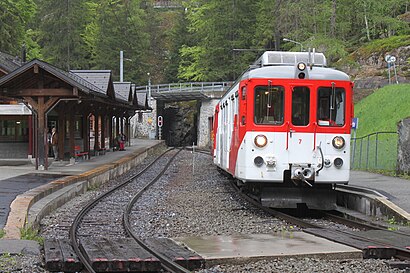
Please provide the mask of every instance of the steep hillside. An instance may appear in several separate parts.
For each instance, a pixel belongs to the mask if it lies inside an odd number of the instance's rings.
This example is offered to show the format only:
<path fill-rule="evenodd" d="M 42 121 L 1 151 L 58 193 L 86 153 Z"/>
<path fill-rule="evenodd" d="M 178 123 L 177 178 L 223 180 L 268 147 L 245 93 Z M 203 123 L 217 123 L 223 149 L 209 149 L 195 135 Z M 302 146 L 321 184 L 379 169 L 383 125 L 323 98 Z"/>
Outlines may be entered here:
<path fill-rule="evenodd" d="M 394 85 L 389 85 L 377 90 L 373 93 L 360 101 L 355 105 L 355 117 L 359 117 L 359 126 L 357 132 L 357 138 L 378 131 L 397 131 L 397 123 L 402 119 L 410 116 L 410 84 L 392 84 Z"/>
<path fill-rule="evenodd" d="M 355 83 L 355 88 L 359 90 L 366 89 L 373 90 L 387 85 L 389 84 L 387 63 L 385 59 L 387 55 L 395 56 L 396 58 L 395 66 L 397 74 L 397 79 L 399 83 L 410 83 L 410 35 L 404 35 L 400 36 L 395 36 L 388 38 L 375 40 L 364 45 L 354 51 L 346 57 L 340 60 L 335 64 L 338 68 L 347 73 L 351 76 Z M 394 71 L 393 67 L 391 67 L 391 81 L 395 83 Z"/>

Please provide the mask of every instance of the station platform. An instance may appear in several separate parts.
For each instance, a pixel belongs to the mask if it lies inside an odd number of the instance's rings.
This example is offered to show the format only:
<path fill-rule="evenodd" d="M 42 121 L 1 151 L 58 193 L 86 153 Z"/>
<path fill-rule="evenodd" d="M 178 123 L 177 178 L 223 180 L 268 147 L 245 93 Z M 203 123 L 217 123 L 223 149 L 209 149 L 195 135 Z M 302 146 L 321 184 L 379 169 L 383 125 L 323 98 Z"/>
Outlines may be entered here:
<path fill-rule="evenodd" d="M 373 216 L 381 216 L 381 214 L 390 219 L 395 218 L 401 222 L 410 222 L 410 202 L 408 198 L 410 195 L 410 180 L 396 177 L 382 175 L 380 174 L 361 171 L 351 171 L 349 184 L 346 186 L 341 185 L 335 188 L 339 190 L 348 189 L 351 193 L 355 193 L 358 197 L 357 199 L 362 199 L 362 204 L 356 206 L 362 207 L 363 211 L 359 210 L 361 212 Z M 363 201 L 366 197 L 368 201 Z"/>
<path fill-rule="evenodd" d="M 385 196 L 390 201 L 407 212 L 410 212 L 410 202 L 409 198 L 410 194 L 410 180 L 403 179 L 395 177 L 386 176 L 379 174 L 360 171 L 351 171 L 350 180 L 349 185 L 354 186 L 361 187 L 374 190 Z"/>
<path fill-rule="evenodd" d="M 125 151 L 108 151 L 103 155 L 91 157 L 89 160 L 69 161 L 60 161 L 52 162 L 47 170 L 35 170 L 35 166 L 28 160 L 19 164 L 12 160 L 11 166 L 6 166 L 4 158 L 0 170 L 0 228 L 4 228 L 6 234 L 5 239 L 20 239 L 20 229 L 24 226 L 24 222 L 39 221 L 39 217 L 55 208 L 52 203 L 66 201 L 78 192 L 84 191 L 88 184 L 101 184 L 112 177 L 120 174 L 128 170 L 143 160 L 146 156 L 149 150 L 164 144 L 163 141 L 143 139 L 132 139 L 130 145 L 126 147 Z M 36 215 L 30 218 L 30 210 L 36 206 L 40 202 L 47 202 L 47 209 L 41 208 L 37 208 Z M 67 191 L 56 196 L 54 192 L 67 187 Z"/>

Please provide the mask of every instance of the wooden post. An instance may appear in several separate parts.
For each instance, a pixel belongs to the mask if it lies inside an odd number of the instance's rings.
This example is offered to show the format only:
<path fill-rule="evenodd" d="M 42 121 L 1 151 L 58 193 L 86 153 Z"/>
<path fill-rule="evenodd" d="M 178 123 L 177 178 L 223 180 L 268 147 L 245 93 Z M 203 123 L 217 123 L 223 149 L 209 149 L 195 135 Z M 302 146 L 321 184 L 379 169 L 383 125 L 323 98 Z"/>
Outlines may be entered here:
<path fill-rule="evenodd" d="M 74 158 L 74 154 L 75 138 L 74 132 L 75 122 L 75 111 L 70 111 L 69 118 L 69 146 L 70 158 Z"/>
<path fill-rule="evenodd" d="M 111 115 L 109 115 L 108 127 L 109 133 L 109 146 L 110 148 L 114 146 L 114 137 L 116 137 L 112 135 L 114 135 L 113 128 L 113 116 Z"/>
<path fill-rule="evenodd" d="M 28 116 L 28 120 L 29 134 L 29 138 L 28 151 L 28 155 L 32 155 L 33 157 L 33 122 L 32 115 L 30 116 Z"/>
<path fill-rule="evenodd" d="M 94 153 L 96 154 L 99 149 L 99 115 L 96 111 L 96 113 L 94 113 L 94 136 L 95 140 L 94 145 Z"/>
<path fill-rule="evenodd" d="M 116 119 L 116 136 L 118 136 L 120 131 L 120 118 L 117 114 Z"/>
<path fill-rule="evenodd" d="M 37 148 L 38 166 L 36 166 L 36 169 L 45 170 L 49 169 L 47 163 L 45 159 L 46 140 L 45 127 L 46 129 L 45 122 L 45 108 L 44 97 L 38 97 L 38 99 L 36 107 L 38 123 L 37 130 Z"/>
<path fill-rule="evenodd" d="M 128 142 L 128 146 L 130 146 L 129 128 L 129 119 L 128 114 L 125 118 L 125 129 L 124 133 Z"/>
<path fill-rule="evenodd" d="M 66 103 L 61 103 L 58 109 L 57 108 L 58 118 L 57 130 L 58 136 L 58 159 L 62 160 L 63 158 L 64 160 L 65 134 L 65 122 L 66 120 L 65 115 Z"/>
<path fill-rule="evenodd" d="M 100 148 L 103 149 L 105 148 L 105 139 L 106 135 L 105 137 L 106 120 L 106 116 L 107 115 L 103 114 L 101 116 L 101 143 Z"/>

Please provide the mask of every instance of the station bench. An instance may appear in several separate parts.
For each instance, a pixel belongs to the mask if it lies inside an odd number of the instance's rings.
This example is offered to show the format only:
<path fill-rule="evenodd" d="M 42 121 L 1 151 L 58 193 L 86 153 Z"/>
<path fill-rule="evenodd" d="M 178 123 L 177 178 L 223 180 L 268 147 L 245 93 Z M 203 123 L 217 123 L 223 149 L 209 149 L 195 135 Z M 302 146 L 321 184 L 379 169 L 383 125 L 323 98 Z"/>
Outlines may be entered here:
<path fill-rule="evenodd" d="M 81 147 L 79 146 L 75 146 L 74 149 L 74 155 L 76 159 L 80 157 L 83 159 L 89 159 L 89 152 L 85 151 L 81 151 Z"/>
<path fill-rule="evenodd" d="M 101 148 L 97 150 L 96 149 L 95 154 L 97 156 L 102 155 L 106 155 L 105 154 L 107 150 L 106 148 Z"/>

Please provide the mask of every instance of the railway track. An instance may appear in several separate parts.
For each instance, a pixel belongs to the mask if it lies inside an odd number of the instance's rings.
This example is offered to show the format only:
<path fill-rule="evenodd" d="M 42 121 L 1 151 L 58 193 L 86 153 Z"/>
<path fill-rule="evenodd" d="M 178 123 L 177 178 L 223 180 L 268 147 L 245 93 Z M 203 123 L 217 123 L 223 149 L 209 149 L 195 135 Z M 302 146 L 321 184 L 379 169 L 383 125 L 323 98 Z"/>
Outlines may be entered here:
<path fill-rule="evenodd" d="M 298 226 L 305 232 L 336 242 L 360 249 L 362 250 L 364 258 L 375 258 L 388 259 L 395 258 L 401 260 L 405 260 L 399 266 L 410 266 L 410 234 L 391 230 L 387 227 L 370 223 L 367 223 L 338 216 L 333 213 L 322 211 L 318 211 L 319 217 L 328 219 L 331 221 L 339 223 L 358 230 L 357 231 L 341 230 L 335 228 L 329 228 L 319 224 L 313 223 L 307 219 L 303 219 L 292 214 L 262 206 L 258 201 L 244 193 L 240 189 L 236 184 L 234 180 L 231 180 L 231 185 L 241 197 L 249 203 L 271 215 Z"/>
<path fill-rule="evenodd" d="M 189 271 L 172 260 L 165 256 L 142 240 L 133 231 L 129 220 L 129 216 L 135 203 L 147 189 L 160 179 L 181 150 L 169 149 L 159 156 L 150 164 L 138 173 L 134 175 L 127 180 L 92 200 L 78 213 L 71 226 L 69 234 L 71 244 L 80 261 L 88 272 L 92 273 L 96 272 L 85 250 L 85 246 L 86 238 L 97 234 L 101 234 L 99 236 L 109 237 L 117 239 L 125 239 L 131 237 L 137 242 L 139 246 L 150 253 L 158 259 L 164 269 L 168 272 L 173 272 L 184 273 Z M 113 196 L 122 196 L 121 202 L 114 202 L 109 199 Z M 122 213 L 123 217 L 119 217 Z"/>

